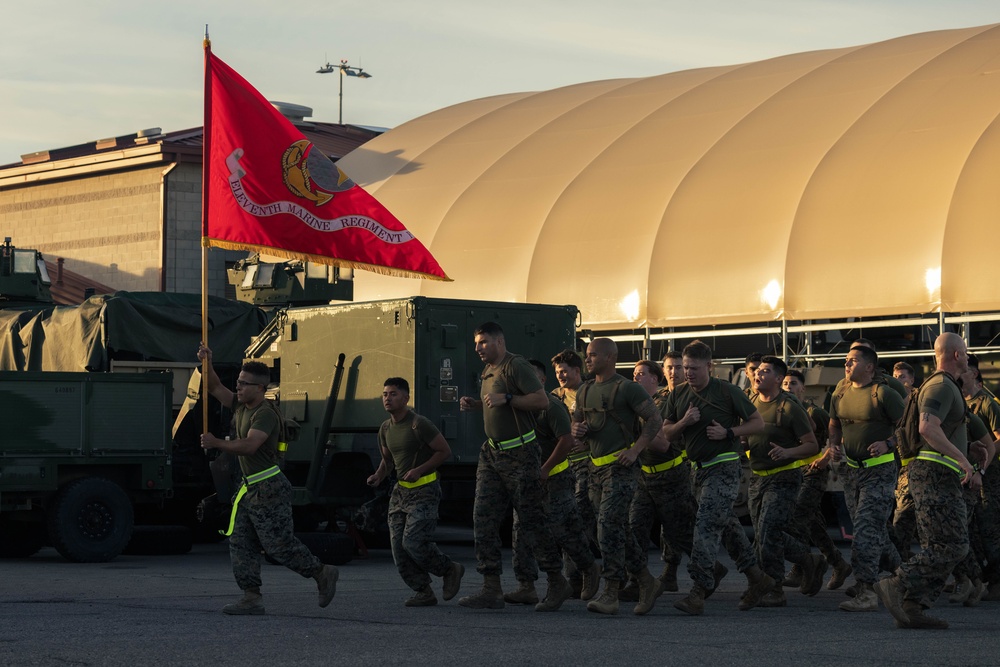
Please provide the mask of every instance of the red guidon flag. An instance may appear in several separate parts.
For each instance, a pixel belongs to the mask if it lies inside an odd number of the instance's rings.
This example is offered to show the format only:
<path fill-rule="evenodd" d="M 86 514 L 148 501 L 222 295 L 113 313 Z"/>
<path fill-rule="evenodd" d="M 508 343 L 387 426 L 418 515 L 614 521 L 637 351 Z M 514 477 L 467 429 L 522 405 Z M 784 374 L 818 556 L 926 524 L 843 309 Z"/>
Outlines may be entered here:
<path fill-rule="evenodd" d="M 206 48 L 203 195 L 204 199 L 203 245 L 254 251 L 398 276 L 450 280 L 431 254 L 395 216 L 347 176 L 243 78 Z"/>

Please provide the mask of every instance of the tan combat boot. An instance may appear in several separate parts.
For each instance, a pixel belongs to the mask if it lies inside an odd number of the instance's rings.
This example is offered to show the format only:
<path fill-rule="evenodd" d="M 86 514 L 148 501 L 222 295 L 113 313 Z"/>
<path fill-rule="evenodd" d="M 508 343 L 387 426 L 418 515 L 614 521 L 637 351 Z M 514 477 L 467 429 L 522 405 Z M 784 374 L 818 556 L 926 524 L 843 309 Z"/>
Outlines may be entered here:
<path fill-rule="evenodd" d="M 620 588 L 618 598 L 620 601 L 629 602 L 638 601 L 640 596 L 638 581 L 631 577 L 630 576 L 624 587 Z"/>
<path fill-rule="evenodd" d="M 902 607 L 907 619 L 905 623 L 899 624 L 901 628 L 918 629 L 947 629 L 949 626 L 945 620 L 925 615 L 923 608 L 919 603 L 911 600 L 904 600 Z"/>
<path fill-rule="evenodd" d="M 505 606 L 499 575 L 484 575 L 484 581 L 482 589 L 479 593 L 461 598 L 458 604 L 464 607 L 476 609 L 503 609 Z"/>
<path fill-rule="evenodd" d="M 783 589 L 783 585 L 776 585 L 773 589 L 764 595 L 757 606 L 764 607 L 783 607 L 787 606 L 787 599 Z"/>
<path fill-rule="evenodd" d="M 244 596 L 237 602 L 225 605 L 222 610 L 223 613 L 231 615 L 262 615 L 266 612 L 262 602 L 262 597 L 258 588 L 252 588 L 244 590 Z"/>
<path fill-rule="evenodd" d="M 442 577 L 442 584 L 443 600 L 448 601 L 455 597 L 460 589 L 461 581 L 465 571 L 464 566 L 459 563 L 453 561 L 448 572 Z"/>
<path fill-rule="evenodd" d="M 678 592 L 678 583 L 677 578 L 678 564 L 672 561 L 665 564 L 664 568 L 659 578 L 661 585 L 661 592 Z"/>
<path fill-rule="evenodd" d="M 761 599 L 766 593 L 774 588 L 776 584 L 773 578 L 764 573 L 757 564 L 746 570 L 744 574 L 747 578 L 748 584 L 748 588 L 738 607 L 742 611 L 747 611 L 758 605 Z"/>
<path fill-rule="evenodd" d="M 840 588 L 845 582 L 847 578 L 853 571 L 852 566 L 845 560 L 841 559 L 838 563 L 834 564 L 832 574 L 826 586 L 827 590 L 835 590 Z"/>
<path fill-rule="evenodd" d="M 535 606 L 535 611 L 555 611 L 559 609 L 564 601 L 568 599 L 572 593 L 572 587 L 568 581 L 564 578 L 560 572 L 548 573 L 547 584 L 547 591 L 544 599 Z"/>
<path fill-rule="evenodd" d="M 636 615 L 644 615 L 652 609 L 661 592 L 661 583 L 659 579 L 652 576 L 648 569 L 644 569 L 639 573 L 638 579 L 640 594 L 638 604 L 634 607 L 633 612 Z"/>
<path fill-rule="evenodd" d="M 428 586 L 418 591 L 404 602 L 404 606 L 409 607 L 420 607 L 433 606 L 437 604 L 437 599 L 430 586 Z"/>
<path fill-rule="evenodd" d="M 580 600 L 588 601 L 596 595 L 600 586 L 600 578 L 601 568 L 595 561 L 588 570 L 582 574 L 582 586 L 579 596 Z"/>
<path fill-rule="evenodd" d="M 815 596 L 823 586 L 823 578 L 829 565 L 821 554 L 807 554 L 809 565 L 803 569 L 803 577 L 800 586 L 800 592 L 805 595 L 810 596 Z"/>
<path fill-rule="evenodd" d="M 856 596 L 849 600 L 840 603 L 839 608 L 844 611 L 853 612 L 877 611 L 878 607 L 878 597 L 872 584 L 859 582 Z"/>
<path fill-rule="evenodd" d="M 963 603 L 968 599 L 972 589 L 972 583 L 968 576 L 962 575 L 958 575 L 955 582 L 954 591 L 948 598 L 950 603 Z"/>
<path fill-rule="evenodd" d="M 604 591 L 598 599 L 588 602 L 587 607 L 588 611 L 611 615 L 617 614 L 619 609 L 619 595 L 620 581 L 606 579 L 605 584 Z"/>
<path fill-rule="evenodd" d="M 699 585 L 695 584 L 687 596 L 675 602 L 673 607 L 690 615 L 701 615 L 704 610 L 704 603 L 706 596 L 706 590 Z"/>
<path fill-rule="evenodd" d="M 514 591 L 503 595 L 504 602 L 512 604 L 537 604 L 539 600 L 533 581 L 518 581 L 518 588 Z"/>
<path fill-rule="evenodd" d="M 803 571 L 800 565 L 794 564 L 792 568 L 785 577 L 782 583 L 784 587 L 798 588 L 802 584 Z"/>
<path fill-rule="evenodd" d="M 318 589 L 318 605 L 323 608 L 329 605 L 336 593 L 336 587 L 339 577 L 339 569 L 332 565 L 324 564 L 322 570 L 313 578 L 316 580 Z"/>

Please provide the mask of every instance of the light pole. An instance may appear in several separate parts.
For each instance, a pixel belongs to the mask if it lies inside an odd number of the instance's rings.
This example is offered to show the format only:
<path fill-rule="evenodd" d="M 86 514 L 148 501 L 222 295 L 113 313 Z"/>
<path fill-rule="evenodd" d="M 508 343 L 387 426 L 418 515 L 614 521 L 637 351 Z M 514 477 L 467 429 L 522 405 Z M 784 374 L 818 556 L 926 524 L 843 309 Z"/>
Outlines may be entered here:
<path fill-rule="evenodd" d="M 359 67 L 349 66 L 347 59 L 341 59 L 340 64 L 335 66 L 328 62 L 315 72 L 322 74 L 336 72 L 340 72 L 339 93 L 339 107 L 338 124 L 342 125 L 343 89 L 343 81 L 345 76 L 350 76 L 365 79 L 372 76 Z"/>

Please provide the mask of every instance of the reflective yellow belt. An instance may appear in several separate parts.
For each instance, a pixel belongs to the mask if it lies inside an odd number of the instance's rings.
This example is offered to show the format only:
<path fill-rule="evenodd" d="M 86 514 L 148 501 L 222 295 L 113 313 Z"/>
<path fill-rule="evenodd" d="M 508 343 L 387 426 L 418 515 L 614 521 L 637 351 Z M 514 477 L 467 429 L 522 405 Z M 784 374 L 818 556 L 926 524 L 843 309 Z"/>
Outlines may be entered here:
<path fill-rule="evenodd" d="M 629 449 L 635 445 L 632 443 L 627 446 L 610 454 L 596 458 L 591 457 L 591 461 L 595 466 L 600 467 L 607 465 L 616 461 L 618 454 Z"/>
<path fill-rule="evenodd" d="M 844 457 L 848 465 L 853 468 L 870 468 L 879 465 L 891 462 L 895 459 L 895 452 L 890 452 L 880 456 L 858 461 L 852 459 L 846 456 Z"/>
<path fill-rule="evenodd" d="M 753 474 L 760 476 L 770 476 L 784 471 L 798 468 L 804 465 L 804 460 L 796 460 L 789 464 L 780 467 L 763 470 L 752 470 Z"/>
<path fill-rule="evenodd" d="M 817 460 L 823 456 L 823 452 L 820 452 L 807 458 L 801 460 L 801 465 L 806 466 L 810 465 Z"/>
<path fill-rule="evenodd" d="M 920 450 L 916 458 L 921 460 L 930 461 L 943 465 L 952 470 L 960 476 L 965 476 L 957 460 L 933 451 L 925 450 Z"/>
<path fill-rule="evenodd" d="M 900 461 L 901 466 L 904 467 L 908 465 L 911 462 L 917 457 L 913 456 L 915 457 L 902 458 Z"/>
<path fill-rule="evenodd" d="M 280 474 L 281 470 L 277 465 L 244 478 L 244 482 L 240 488 L 234 500 L 229 524 L 227 529 L 218 531 L 221 535 L 228 536 L 232 534 L 234 528 L 237 511 L 239 503 L 245 494 L 249 486 Z"/>
<path fill-rule="evenodd" d="M 568 461 L 573 463 L 585 460 L 589 458 L 589 454 L 586 452 L 581 452 L 579 453 L 570 454 L 566 457 Z"/>
<path fill-rule="evenodd" d="M 704 462 L 691 461 L 692 465 L 698 469 L 702 469 L 714 466 L 720 463 L 739 460 L 739 455 L 735 452 L 727 452 L 722 454 L 721 454 L 708 461 Z"/>
<path fill-rule="evenodd" d="M 413 482 L 409 482 L 401 480 L 397 480 L 399 485 L 405 488 L 416 488 L 427 484 L 437 480 L 438 476 L 436 471 L 419 478 Z"/>
<path fill-rule="evenodd" d="M 650 474 L 654 474 L 671 469 L 683 463 L 686 457 L 683 454 L 669 461 L 652 466 L 641 465 L 641 468 L 644 473 Z"/>
<path fill-rule="evenodd" d="M 491 438 L 486 439 L 489 445 L 498 450 L 507 450 L 516 448 L 529 443 L 535 441 L 536 437 L 534 430 L 531 430 L 525 435 L 503 441 L 496 441 Z"/>
<path fill-rule="evenodd" d="M 560 473 L 568 469 L 569 467 L 569 461 L 570 460 L 566 459 L 552 468 L 548 473 L 548 477 L 551 477 Z"/>

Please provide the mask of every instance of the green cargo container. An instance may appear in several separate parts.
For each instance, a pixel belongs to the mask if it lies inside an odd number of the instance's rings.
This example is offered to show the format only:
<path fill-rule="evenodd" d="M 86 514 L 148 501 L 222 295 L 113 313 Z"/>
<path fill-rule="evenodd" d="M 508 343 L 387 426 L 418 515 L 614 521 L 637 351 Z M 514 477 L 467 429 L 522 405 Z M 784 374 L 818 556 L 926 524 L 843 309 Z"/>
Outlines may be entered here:
<path fill-rule="evenodd" d="M 481 414 L 459 411 L 459 397 L 476 394 L 483 364 L 474 351 L 474 330 L 485 321 L 497 321 L 504 329 L 508 350 L 547 362 L 558 351 L 575 346 L 578 311 L 575 306 L 505 303 L 414 297 L 401 299 L 343 305 L 290 308 L 279 313 L 248 353 L 270 365 L 280 379 L 280 403 L 283 414 L 301 426 L 297 439 L 290 439 L 284 470 L 297 489 L 298 503 L 338 504 L 338 497 L 365 492 L 357 485 L 361 470 L 377 462 L 376 432 L 386 417 L 381 401 L 384 379 L 400 375 L 411 383 L 411 407 L 437 424 L 452 448 L 453 457 L 441 471 L 446 499 L 469 501 L 473 498 L 474 469 L 484 437 Z M 345 370 L 330 424 L 324 424 L 339 354 L 345 354 Z M 318 450 L 324 459 L 310 494 L 309 472 Z M 358 470 L 353 485 L 345 467 Z M 549 390 L 557 386 L 550 372 Z"/>

